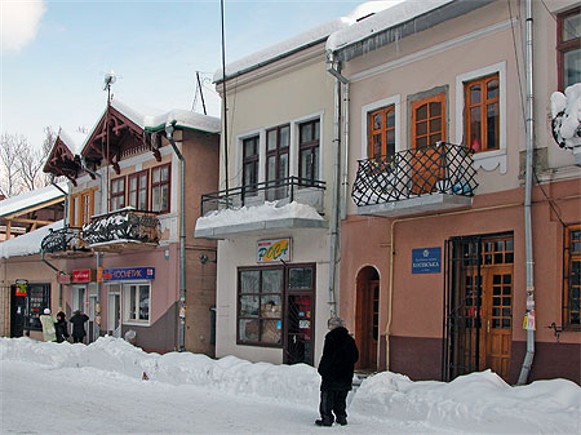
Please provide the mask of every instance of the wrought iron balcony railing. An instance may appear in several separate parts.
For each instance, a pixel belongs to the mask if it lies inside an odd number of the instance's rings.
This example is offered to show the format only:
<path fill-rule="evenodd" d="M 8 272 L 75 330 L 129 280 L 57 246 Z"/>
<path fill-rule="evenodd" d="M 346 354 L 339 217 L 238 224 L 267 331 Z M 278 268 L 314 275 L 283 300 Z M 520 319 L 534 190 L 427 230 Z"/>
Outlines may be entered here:
<path fill-rule="evenodd" d="M 351 194 L 354 203 L 358 206 L 374 205 L 403 200 L 426 195 L 439 194 L 473 196 L 478 184 L 475 179 L 476 171 L 473 167 L 472 162 L 471 151 L 463 146 L 439 142 L 434 145 L 420 149 L 397 152 L 391 159 L 372 159 L 360 160 L 356 177 Z"/>
<path fill-rule="evenodd" d="M 203 216 L 210 212 L 230 208 L 238 208 L 248 205 L 254 205 L 268 201 L 282 200 L 286 199 L 290 202 L 295 201 L 303 202 L 319 208 L 316 203 L 323 201 L 318 198 L 314 198 L 310 193 L 316 192 L 322 193 L 325 189 L 325 182 L 316 180 L 305 179 L 292 176 L 284 179 L 268 181 L 245 186 L 238 187 L 202 195 L 201 202 L 201 215 Z"/>
<path fill-rule="evenodd" d="M 102 215 L 93 216 L 91 222 L 84 225 L 81 234 L 82 239 L 92 246 L 98 244 L 120 242 L 157 243 L 160 237 L 160 224 L 155 212 L 140 211 L 130 208 L 125 208 Z"/>
<path fill-rule="evenodd" d="M 63 253 L 84 252 L 88 251 L 86 245 L 80 236 L 81 229 L 68 226 L 57 230 L 49 229 L 49 234 L 45 236 L 41 242 L 41 250 L 45 253 Z"/>

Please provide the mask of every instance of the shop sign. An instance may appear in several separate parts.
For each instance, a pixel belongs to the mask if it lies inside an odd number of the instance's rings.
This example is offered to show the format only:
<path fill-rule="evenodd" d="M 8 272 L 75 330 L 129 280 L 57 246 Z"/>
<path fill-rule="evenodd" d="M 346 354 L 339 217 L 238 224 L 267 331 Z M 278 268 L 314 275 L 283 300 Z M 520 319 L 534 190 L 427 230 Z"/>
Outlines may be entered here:
<path fill-rule="evenodd" d="M 281 239 L 263 240 L 257 242 L 257 263 L 268 263 L 281 261 L 286 262 L 291 262 L 291 239 L 289 238 Z"/>
<path fill-rule="evenodd" d="M 422 274 L 441 273 L 441 247 L 434 247 L 432 248 L 426 248 L 412 249 L 412 274 Z"/>
<path fill-rule="evenodd" d="M 90 269 L 83 269 L 79 270 L 73 270 L 72 273 L 72 282 L 77 283 L 87 283 L 91 282 L 92 275 L 92 270 Z"/>
<path fill-rule="evenodd" d="M 155 268 L 151 267 L 130 267 L 128 268 L 117 268 L 103 269 L 101 277 L 103 281 L 116 281 L 139 280 L 151 280 L 155 279 Z"/>
<path fill-rule="evenodd" d="M 72 281 L 72 276 L 69 274 L 64 273 L 60 273 L 58 274 L 57 275 L 57 282 L 60 284 L 70 284 Z"/>
<path fill-rule="evenodd" d="M 15 288 L 16 286 L 15 292 L 15 296 L 26 297 L 27 297 L 28 293 L 28 281 L 23 279 L 17 279 L 15 282 Z"/>

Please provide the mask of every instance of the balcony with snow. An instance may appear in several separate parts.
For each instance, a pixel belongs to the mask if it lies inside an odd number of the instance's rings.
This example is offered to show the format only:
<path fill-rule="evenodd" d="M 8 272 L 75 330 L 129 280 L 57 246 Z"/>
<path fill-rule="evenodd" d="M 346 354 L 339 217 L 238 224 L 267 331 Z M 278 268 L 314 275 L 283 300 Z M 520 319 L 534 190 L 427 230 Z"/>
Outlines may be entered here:
<path fill-rule="evenodd" d="M 229 189 L 202 195 L 201 204 L 201 217 L 197 220 L 195 230 L 195 237 L 210 239 L 225 239 L 233 236 L 244 235 L 276 233 L 282 229 L 294 229 L 327 228 L 327 223 L 322 216 L 325 185 L 323 181 L 301 179 L 297 177 L 268 181 Z"/>
<path fill-rule="evenodd" d="M 128 207 L 101 215 L 92 216 L 91 221 L 83 226 L 81 234 L 82 238 L 93 251 L 104 252 L 121 252 L 129 250 L 148 250 L 157 247 L 160 237 L 160 222 L 155 212 L 137 210 L 132 207 Z"/>
<path fill-rule="evenodd" d="M 351 195 L 354 202 L 358 207 L 358 214 L 391 217 L 406 216 L 428 212 L 437 212 L 470 207 L 478 184 L 475 179 L 476 171 L 473 167 L 472 152 L 464 146 L 454 145 L 442 141 L 433 145 L 412 150 L 406 150 L 396 153 L 389 159 L 376 158 L 360 160 Z"/>
<path fill-rule="evenodd" d="M 84 257 L 92 255 L 91 251 L 88 247 L 87 243 L 82 240 L 81 235 L 81 228 L 66 226 L 56 230 L 50 229 L 48 234 L 41 240 L 41 252 L 46 256 L 52 258 L 73 258 Z"/>
<path fill-rule="evenodd" d="M 581 166 L 581 83 L 577 83 L 566 88 L 564 93 L 558 92 L 554 92 L 551 97 L 552 127 L 553 136 L 557 144 L 562 148 L 571 151 L 574 157 L 576 166 Z"/>

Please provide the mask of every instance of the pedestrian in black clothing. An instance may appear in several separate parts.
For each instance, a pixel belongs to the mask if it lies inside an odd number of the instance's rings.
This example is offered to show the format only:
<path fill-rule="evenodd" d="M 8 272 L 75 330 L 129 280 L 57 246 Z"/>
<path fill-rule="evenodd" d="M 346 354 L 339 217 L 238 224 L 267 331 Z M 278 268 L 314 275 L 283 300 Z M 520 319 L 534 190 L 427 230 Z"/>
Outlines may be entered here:
<path fill-rule="evenodd" d="M 58 343 L 61 343 L 68 340 L 69 336 L 67 320 L 64 312 L 59 311 L 56 316 L 55 328 L 56 334 L 56 339 Z"/>
<path fill-rule="evenodd" d="M 325 337 L 323 353 L 318 367 L 318 371 L 322 378 L 319 410 L 321 417 L 314 423 L 319 426 L 331 426 L 334 421 L 343 426 L 347 424 L 346 401 L 348 393 L 352 388 L 352 383 L 354 372 L 354 366 L 359 358 L 359 353 L 355 341 L 349 334 L 342 319 L 338 317 L 332 317 L 328 322 L 329 331 Z"/>
<path fill-rule="evenodd" d="M 87 315 L 83 313 L 78 310 L 76 310 L 73 315 L 70 319 L 71 324 L 73 325 L 72 330 L 73 343 L 82 343 L 86 334 L 85 326 L 83 325 L 90 319 Z"/>

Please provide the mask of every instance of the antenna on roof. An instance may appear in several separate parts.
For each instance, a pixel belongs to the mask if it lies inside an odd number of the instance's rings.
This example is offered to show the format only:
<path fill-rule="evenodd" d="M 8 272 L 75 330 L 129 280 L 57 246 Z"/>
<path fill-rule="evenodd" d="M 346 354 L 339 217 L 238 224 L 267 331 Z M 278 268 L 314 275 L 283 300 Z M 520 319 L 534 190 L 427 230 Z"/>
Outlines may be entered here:
<path fill-rule="evenodd" d="M 104 85 L 103 90 L 107 90 L 107 99 L 108 103 L 110 103 L 111 95 L 111 86 L 116 82 L 117 76 L 113 70 L 109 70 L 111 71 L 105 73 L 104 78 Z"/>
<path fill-rule="evenodd" d="M 193 102 L 192 105 L 192 111 L 195 111 L 195 108 L 198 97 L 198 94 L 200 97 L 203 111 L 204 115 L 207 115 L 207 110 L 206 108 L 204 96 L 202 84 L 202 80 L 200 77 L 200 71 L 196 71 L 196 89 Z M 203 81 L 207 81 L 207 78 L 204 78 Z"/>

